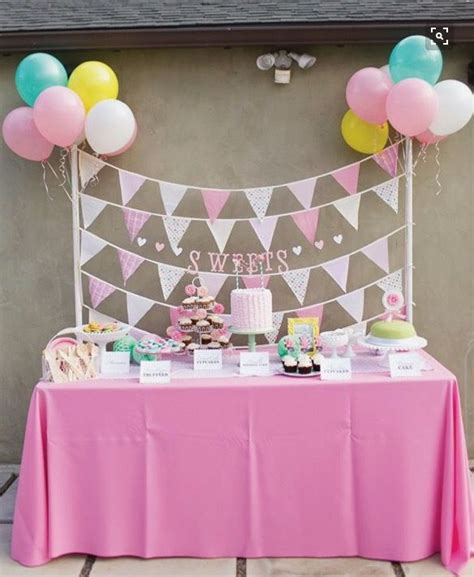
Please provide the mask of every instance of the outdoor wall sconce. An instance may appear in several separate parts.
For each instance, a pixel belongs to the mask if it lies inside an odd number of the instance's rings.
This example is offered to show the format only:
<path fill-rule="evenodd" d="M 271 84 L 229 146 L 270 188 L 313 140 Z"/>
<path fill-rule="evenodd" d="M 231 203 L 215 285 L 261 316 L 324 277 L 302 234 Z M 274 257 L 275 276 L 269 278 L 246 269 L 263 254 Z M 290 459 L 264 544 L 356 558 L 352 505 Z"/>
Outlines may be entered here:
<path fill-rule="evenodd" d="M 285 50 L 280 50 L 276 52 L 264 54 L 258 57 L 256 61 L 257 67 L 261 70 L 265 71 L 275 67 L 274 80 L 275 83 L 284 84 L 289 84 L 291 77 L 291 68 L 293 61 L 296 62 L 301 69 L 307 69 L 312 67 L 316 61 L 316 57 L 306 54 L 298 54 L 293 52 L 289 52 Z"/>

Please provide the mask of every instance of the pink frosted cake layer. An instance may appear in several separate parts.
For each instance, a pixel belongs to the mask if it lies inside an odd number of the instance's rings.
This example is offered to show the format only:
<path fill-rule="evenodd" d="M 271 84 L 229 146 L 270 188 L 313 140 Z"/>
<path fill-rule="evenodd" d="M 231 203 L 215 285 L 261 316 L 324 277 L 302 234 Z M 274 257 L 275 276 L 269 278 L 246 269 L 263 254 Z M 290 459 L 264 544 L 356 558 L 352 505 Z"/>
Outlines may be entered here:
<path fill-rule="evenodd" d="M 261 288 L 250 288 L 248 289 L 236 289 L 231 292 L 231 324 L 234 329 L 243 331 L 247 330 L 250 332 L 270 329 L 272 326 L 272 295 L 269 289 Z"/>

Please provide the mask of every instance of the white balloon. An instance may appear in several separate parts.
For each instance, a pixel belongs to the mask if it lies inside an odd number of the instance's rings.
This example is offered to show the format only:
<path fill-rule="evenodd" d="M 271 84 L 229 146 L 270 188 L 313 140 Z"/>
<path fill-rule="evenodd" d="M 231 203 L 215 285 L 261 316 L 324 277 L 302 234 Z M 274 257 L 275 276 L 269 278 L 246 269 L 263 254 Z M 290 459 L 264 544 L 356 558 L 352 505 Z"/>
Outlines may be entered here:
<path fill-rule="evenodd" d="M 87 140 L 92 149 L 99 154 L 105 154 L 112 153 L 124 147 L 131 139 L 136 129 L 136 122 L 132 110 L 124 103 L 119 100 L 111 99 L 99 101 L 87 114 L 85 125 L 85 132 Z"/>
<path fill-rule="evenodd" d="M 390 83 L 390 87 L 391 86 L 393 85 L 393 81 L 390 72 L 389 65 L 387 64 L 381 67 L 380 68 L 380 69 L 384 74 L 387 78 Z"/>
<path fill-rule="evenodd" d="M 438 111 L 429 129 L 433 134 L 445 136 L 456 132 L 465 126 L 471 118 L 473 113 L 472 94 L 468 86 L 461 82 L 456 80 L 445 80 L 437 84 L 433 87 L 438 97 Z"/>

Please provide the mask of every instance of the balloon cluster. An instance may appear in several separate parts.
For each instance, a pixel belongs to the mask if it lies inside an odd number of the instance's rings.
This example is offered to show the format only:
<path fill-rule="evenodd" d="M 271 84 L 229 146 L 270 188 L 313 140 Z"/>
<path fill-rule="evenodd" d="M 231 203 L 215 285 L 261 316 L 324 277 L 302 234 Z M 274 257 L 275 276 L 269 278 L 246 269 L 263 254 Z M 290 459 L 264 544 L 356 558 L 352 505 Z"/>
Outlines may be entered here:
<path fill-rule="evenodd" d="M 137 125 L 132 111 L 127 105 L 117 99 L 119 88 L 117 77 L 112 69 L 104 63 L 95 61 L 84 62 L 74 69 L 69 78 L 65 69 L 61 62 L 53 56 L 43 53 L 34 53 L 24 58 L 17 67 L 15 78 L 18 93 L 27 105 L 14 109 L 5 117 L 2 128 L 4 140 L 11 150 L 20 156 L 29 160 L 44 162 L 50 155 L 55 145 L 65 148 L 82 143 L 85 139 L 96 153 L 109 156 L 119 155 L 133 145 L 137 132 Z"/>
<path fill-rule="evenodd" d="M 437 83 L 442 71 L 443 61 L 441 51 L 424 36 L 410 36 L 400 41 L 393 49 L 390 55 L 389 64 L 380 68 L 370 67 L 361 69 L 350 78 L 346 88 L 346 99 L 350 108 L 343 117 L 341 128 L 343 137 L 348 145 L 359 152 L 373 154 L 383 149 L 388 139 L 389 123 L 402 135 L 416 138 L 423 144 L 434 144 L 464 127 L 473 115 L 473 96 L 468 86 L 457 80 L 445 80 Z"/>

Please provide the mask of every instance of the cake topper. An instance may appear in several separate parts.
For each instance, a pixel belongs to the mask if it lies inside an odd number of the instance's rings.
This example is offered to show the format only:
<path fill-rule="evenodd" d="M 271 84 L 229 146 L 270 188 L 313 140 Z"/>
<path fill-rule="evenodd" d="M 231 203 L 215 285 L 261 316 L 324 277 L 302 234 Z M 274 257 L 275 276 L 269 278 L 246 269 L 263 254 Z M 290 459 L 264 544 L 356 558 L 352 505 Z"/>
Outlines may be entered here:
<path fill-rule="evenodd" d="M 385 292 L 382 298 L 382 302 L 385 309 L 384 314 L 380 316 L 384 320 L 391 321 L 396 318 L 404 320 L 406 319 L 406 315 L 401 312 L 403 308 L 405 303 L 403 295 L 400 291 L 389 291 Z"/>

